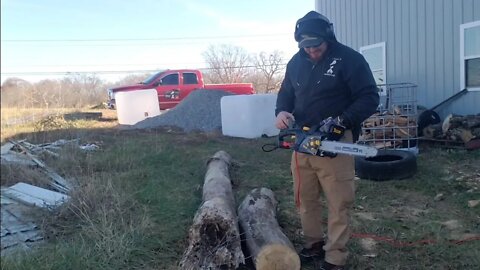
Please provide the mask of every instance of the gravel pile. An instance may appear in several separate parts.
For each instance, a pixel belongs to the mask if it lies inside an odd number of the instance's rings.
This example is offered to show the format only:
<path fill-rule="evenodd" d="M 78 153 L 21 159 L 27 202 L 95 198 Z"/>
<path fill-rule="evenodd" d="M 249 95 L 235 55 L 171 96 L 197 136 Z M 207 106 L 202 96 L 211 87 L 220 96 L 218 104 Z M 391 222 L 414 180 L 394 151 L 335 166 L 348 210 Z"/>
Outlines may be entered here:
<path fill-rule="evenodd" d="M 220 101 L 223 96 L 231 95 L 233 94 L 218 90 L 196 90 L 190 94 L 179 104 L 172 109 L 158 116 L 146 119 L 133 126 L 134 129 L 142 129 L 160 127 L 177 127 L 183 129 L 185 132 L 198 131 L 208 132 L 217 130 L 221 130 L 221 112 Z"/>

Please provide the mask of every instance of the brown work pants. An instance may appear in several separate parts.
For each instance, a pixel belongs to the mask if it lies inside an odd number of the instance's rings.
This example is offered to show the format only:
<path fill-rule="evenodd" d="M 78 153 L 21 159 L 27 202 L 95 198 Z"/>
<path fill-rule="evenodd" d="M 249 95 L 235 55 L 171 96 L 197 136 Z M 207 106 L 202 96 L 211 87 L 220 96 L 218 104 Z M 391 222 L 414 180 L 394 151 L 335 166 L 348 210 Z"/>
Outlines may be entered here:
<path fill-rule="evenodd" d="M 326 245 L 324 246 L 325 254 L 325 260 L 330 263 L 337 265 L 345 265 L 348 254 L 346 244 L 352 234 L 349 227 L 350 210 L 354 201 L 354 157 L 340 154 L 335 158 L 315 156 L 301 153 L 294 152 L 292 156 L 291 167 L 294 183 L 295 200 L 299 210 L 303 232 L 305 239 L 305 247 L 310 248 L 313 243 L 323 240 L 324 234 L 322 220 L 322 204 L 320 198 L 322 192 L 325 195 L 328 207 L 328 223 Z M 349 130 L 341 141 L 352 142 L 352 135 Z"/>

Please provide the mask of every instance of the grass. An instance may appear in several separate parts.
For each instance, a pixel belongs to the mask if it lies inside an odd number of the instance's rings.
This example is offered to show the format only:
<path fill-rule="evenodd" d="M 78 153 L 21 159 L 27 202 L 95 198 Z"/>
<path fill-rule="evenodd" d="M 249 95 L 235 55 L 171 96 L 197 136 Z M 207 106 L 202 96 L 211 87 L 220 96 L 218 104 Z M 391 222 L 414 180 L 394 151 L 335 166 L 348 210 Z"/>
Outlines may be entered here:
<path fill-rule="evenodd" d="M 46 158 L 47 164 L 65 177 L 74 179 L 80 184 L 71 195 L 72 200 L 54 213 L 41 218 L 49 242 L 28 255 L 20 253 L 11 257 L 2 258 L 1 269 L 175 269 L 187 244 L 187 232 L 200 202 L 206 161 L 218 150 L 226 150 L 234 160 L 231 173 L 237 204 L 253 188 L 261 186 L 272 188 L 279 202 L 278 221 L 286 234 L 297 248 L 301 247 L 300 225 L 293 201 L 292 184 L 289 169 L 290 152 L 282 149 L 267 154 L 260 149 L 263 144 L 273 142 L 273 137 L 252 140 L 224 137 L 217 134 L 186 134 L 163 130 L 123 131 L 116 129 L 114 121 L 78 120 L 66 122 L 59 127 L 46 126 L 43 130 L 34 130 L 35 124 L 25 125 L 28 131 L 22 133 L 6 130 L 7 138 L 2 127 L 2 142 L 10 138 L 18 139 L 25 138 L 34 143 L 49 142 L 59 139 L 80 138 L 81 142 L 95 142 L 102 146 L 100 151 L 87 153 L 73 147 L 62 150 L 60 159 Z M 480 234 L 480 207 L 470 208 L 467 204 L 468 200 L 480 199 L 480 151 L 447 150 L 422 147 L 418 161 L 418 172 L 413 179 L 387 182 L 357 181 L 357 195 L 352 220 L 354 237 L 349 244 L 349 264 L 352 269 L 475 269 L 480 267 L 480 240 L 456 244 L 450 240 L 458 240 L 471 234 Z M 24 173 L 22 180 L 31 175 L 22 170 L 12 169 L 6 174 L 2 164 L 2 185 L 7 178 L 11 184 L 18 174 Z M 379 240 L 373 241 L 362 238 L 362 234 L 394 239 L 395 243 Z M 434 244 L 395 245 L 415 242 L 426 239 L 433 240 Z M 303 269 L 314 269 L 314 264 L 304 264 Z M 433 200 L 438 193 L 443 193 L 442 200 Z M 450 220 L 457 220 L 457 226 L 448 226 Z"/>

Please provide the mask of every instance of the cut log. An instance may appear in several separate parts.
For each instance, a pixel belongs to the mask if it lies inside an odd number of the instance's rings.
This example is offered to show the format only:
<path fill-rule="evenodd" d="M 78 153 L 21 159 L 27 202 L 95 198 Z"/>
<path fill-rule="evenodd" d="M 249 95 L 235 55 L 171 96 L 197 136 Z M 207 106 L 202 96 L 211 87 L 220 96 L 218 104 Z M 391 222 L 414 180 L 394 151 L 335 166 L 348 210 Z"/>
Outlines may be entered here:
<path fill-rule="evenodd" d="M 180 262 L 180 269 L 192 270 L 201 269 L 206 269 L 210 270 L 219 269 L 235 269 L 242 263 L 244 263 L 244 257 L 241 247 L 240 236 L 233 193 L 229 173 L 230 157 L 225 151 L 219 151 L 208 161 L 203 190 L 203 201 L 194 218 L 193 223 L 189 231 L 189 245 L 184 254 Z"/>
<path fill-rule="evenodd" d="M 276 212 L 277 202 L 272 191 L 266 188 L 258 188 L 251 191 L 245 198 L 241 204 L 238 211 L 239 215 L 239 221 L 245 237 L 247 247 L 257 270 L 291 270 L 300 269 L 300 259 L 292 244 L 282 231 L 276 219 Z"/>
<path fill-rule="evenodd" d="M 450 129 L 451 125 L 451 123 L 450 123 L 453 116 L 452 114 L 451 114 L 447 116 L 444 120 L 442 124 L 442 131 L 444 134 Z"/>
<path fill-rule="evenodd" d="M 453 126 L 453 128 L 458 127 L 463 127 L 467 129 L 472 129 L 476 127 L 480 127 L 480 116 L 478 115 L 471 115 L 461 116 L 455 115 L 450 120 Z"/>
<path fill-rule="evenodd" d="M 395 128 L 395 137 L 398 138 L 412 138 L 416 137 L 416 129 L 412 128 Z"/>
<path fill-rule="evenodd" d="M 393 136 L 393 132 L 392 128 L 387 128 L 383 129 L 373 130 L 373 137 L 376 139 L 385 139 L 392 138 Z"/>
<path fill-rule="evenodd" d="M 424 128 L 423 133 L 425 137 L 430 138 L 439 138 L 443 136 L 442 125 L 441 123 L 438 124 L 430 125 Z"/>
<path fill-rule="evenodd" d="M 400 141 L 388 140 L 390 141 L 376 142 L 370 146 L 372 146 L 378 149 L 385 149 L 398 147 L 401 143 L 401 141 Z"/>
<path fill-rule="evenodd" d="M 408 125 L 409 120 L 408 118 L 404 116 L 393 115 L 392 115 L 385 116 L 385 120 L 384 118 L 385 123 L 392 123 L 392 125 L 404 126 Z"/>
<path fill-rule="evenodd" d="M 465 143 L 469 142 L 471 140 L 475 137 L 470 130 L 469 130 L 462 128 L 456 128 L 450 131 L 450 133 L 452 138 L 457 141 L 461 141 Z"/>

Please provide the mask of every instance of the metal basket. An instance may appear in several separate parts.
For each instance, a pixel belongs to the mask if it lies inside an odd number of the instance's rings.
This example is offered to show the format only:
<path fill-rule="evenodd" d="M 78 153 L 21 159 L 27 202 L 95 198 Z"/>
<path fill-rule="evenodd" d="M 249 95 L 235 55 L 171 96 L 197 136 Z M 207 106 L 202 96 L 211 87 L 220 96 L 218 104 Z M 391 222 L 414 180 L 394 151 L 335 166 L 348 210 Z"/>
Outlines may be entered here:
<path fill-rule="evenodd" d="M 375 147 L 379 149 L 393 149 L 412 150 L 418 153 L 417 142 L 418 137 L 417 128 L 417 85 L 410 83 L 398 83 L 392 84 L 377 85 L 387 94 L 380 97 L 380 104 L 377 112 L 362 123 L 362 130 L 359 143 L 367 144 Z"/>

